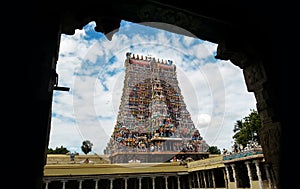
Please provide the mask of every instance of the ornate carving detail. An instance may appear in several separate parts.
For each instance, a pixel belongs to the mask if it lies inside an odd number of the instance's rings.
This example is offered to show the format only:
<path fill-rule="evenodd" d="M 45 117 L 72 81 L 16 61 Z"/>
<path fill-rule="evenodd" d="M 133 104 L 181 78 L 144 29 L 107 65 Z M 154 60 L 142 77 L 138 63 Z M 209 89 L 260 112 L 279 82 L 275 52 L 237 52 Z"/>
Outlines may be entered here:
<path fill-rule="evenodd" d="M 196 14 L 192 12 L 188 12 L 180 9 L 180 8 L 177 9 L 173 7 L 169 7 L 165 5 L 159 4 L 153 3 L 155 4 L 149 4 L 141 6 L 136 13 L 138 18 L 134 21 L 149 22 L 156 22 L 167 23 L 161 26 L 157 25 L 155 27 L 168 31 L 196 38 L 200 38 L 204 40 L 208 40 L 214 42 L 216 42 L 225 36 L 222 36 L 224 28 L 231 27 L 224 23 L 219 21 L 212 18 L 204 17 Z M 168 24 L 173 24 L 174 26 Z"/>
<path fill-rule="evenodd" d="M 153 20 L 162 22 L 166 23 L 170 23 L 174 24 L 178 26 L 187 26 L 187 25 L 191 26 L 191 22 L 193 22 L 193 17 L 189 15 L 183 13 L 179 11 L 174 12 L 176 11 L 170 9 L 156 6 L 152 5 L 146 5 L 148 6 L 144 6 L 139 9 L 138 16 L 141 19 L 139 20 L 148 21 L 153 21 Z"/>
<path fill-rule="evenodd" d="M 229 60 L 235 65 L 243 69 L 248 66 L 252 63 L 249 59 L 247 55 L 243 52 L 237 48 L 229 47 L 228 46 L 225 42 L 220 42 L 217 48 L 217 54 L 215 57 L 215 58 L 223 60 Z"/>
<path fill-rule="evenodd" d="M 274 122 L 276 123 L 263 124 L 263 126 L 260 130 L 259 132 L 260 140 L 264 153 L 266 160 L 266 162 L 274 161 L 276 159 L 276 161 L 278 161 L 277 158 L 274 159 L 271 158 L 274 157 L 278 157 L 280 153 L 280 149 L 281 144 L 280 143 L 281 139 L 280 141 L 281 134 L 280 136 L 281 130 L 281 124 L 278 122 Z"/>
<path fill-rule="evenodd" d="M 273 120 L 275 116 L 274 110 L 271 108 L 266 108 L 264 109 L 259 111 L 260 116 L 263 124 L 267 124 L 268 123 L 273 122 Z"/>
<path fill-rule="evenodd" d="M 263 124 L 269 123 L 274 121 L 275 113 L 272 104 L 272 100 L 268 90 L 267 90 L 266 87 L 260 89 L 259 90 L 255 90 L 255 95 L 257 102 L 257 109 L 259 113 Z"/>
<path fill-rule="evenodd" d="M 264 89 L 259 89 L 261 90 L 256 90 L 255 93 L 254 92 L 257 102 L 257 109 L 259 112 L 268 107 L 268 105 L 266 101 L 266 100 L 268 97 L 268 96 L 265 91 Z"/>
<path fill-rule="evenodd" d="M 266 76 L 265 71 L 261 63 L 255 63 L 250 65 L 243 70 L 245 79 L 247 85 L 248 91 L 254 91 L 259 89 L 263 87 L 261 86 L 267 81 L 267 77 Z"/>
<path fill-rule="evenodd" d="M 263 127 L 260 129 L 259 134 L 260 138 L 260 142 L 262 146 L 266 164 L 268 164 L 272 165 L 271 169 L 272 168 L 274 172 L 274 182 L 276 186 L 279 186 L 279 181 L 280 181 L 279 177 L 280 169 L 280 156 L 282 147 L 281 140 L 281 136 L 282 130 L 280 122 L 274 122 L 276 123 L 263 124 Z"/>

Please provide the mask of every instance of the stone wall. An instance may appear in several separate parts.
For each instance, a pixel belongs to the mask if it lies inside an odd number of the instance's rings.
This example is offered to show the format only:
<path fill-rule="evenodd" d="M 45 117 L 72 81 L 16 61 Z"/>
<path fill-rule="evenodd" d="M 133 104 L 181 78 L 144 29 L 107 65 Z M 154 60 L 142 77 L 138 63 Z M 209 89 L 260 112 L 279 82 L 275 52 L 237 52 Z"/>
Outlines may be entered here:
<path fill-rule="evenodd" d="M 46 164 L 78 164 L 85 163 L 85 161 L 88 157 L 89 161 L 89 163 L 100 164 L 105 164 L 110 163 L 108 158 L 104 155 L 75 155 L 74 161 L 72 161 L 70 155 L 66 154 L 48 154 L 47 156 L 47 160 Z"/>

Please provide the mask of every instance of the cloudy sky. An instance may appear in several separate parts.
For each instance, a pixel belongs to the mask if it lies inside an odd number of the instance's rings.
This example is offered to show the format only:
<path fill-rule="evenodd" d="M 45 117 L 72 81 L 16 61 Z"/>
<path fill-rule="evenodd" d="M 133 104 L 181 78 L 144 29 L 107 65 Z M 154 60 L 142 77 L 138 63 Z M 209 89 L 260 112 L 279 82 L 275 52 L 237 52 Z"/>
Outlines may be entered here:
<path fill-rule="evenodd" d="M 211 146 L 216 146 L 220 149 L 230 149 L 233 141 L 233 130 L 235 122 L 248 115 L 251 109 L 256 109 L 256 101 L 253 93 L 247 92 L 242 70 L 230 62 L 215 59 L 217 45 L 197 38 L 186 30 L 158 22 L 160 29 L 155 29 L 149 26 L 157 25 L 157 23 L 132 23 L 125 21 L 121 21 L 119 29 L 110 33 L 115 33 L 110 41 L 105 35 L 94 30 L 95 22 L 90 22 L 81 30 L 76 30 L 75 35 L 62 35 L 59 56 L 56 69 L 59 75 L 58 86 L 70 87 L 70 91 L 54 91 L 49 147 L 53 149 L 62 146 L 73 152 L 83 153 L 80 148 L 83 140 L 90 140 L 93 144 L 92 153 L 102 154 L 112 133 L 116 120 L 121 98 L 125 71 L 124 64 L 126 52 L 167 60 L 172 60 L 177 68 L 177 74 L 180 88 L 189 112 L 195 125 L 206 142 Z M 186 35 L 182 35 L 166 32 L 174 29 Z"/>

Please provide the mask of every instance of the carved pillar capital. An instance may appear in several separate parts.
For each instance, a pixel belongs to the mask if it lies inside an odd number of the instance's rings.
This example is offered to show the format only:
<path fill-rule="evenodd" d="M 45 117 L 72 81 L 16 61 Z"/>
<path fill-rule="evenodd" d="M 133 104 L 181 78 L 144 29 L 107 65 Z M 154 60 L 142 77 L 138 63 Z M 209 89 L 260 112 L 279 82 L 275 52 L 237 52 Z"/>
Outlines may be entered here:
<path fill-rule="evenodd" d="M 229 60 L 235 65 L 243 69 L 249 65 L 251 64 L 251 62 L 245 52 L 244 52 L 238 47 L 237 46 L 228 44 L 227 42 L 223 41 L 218 44 L 217 51 L 217 55 L 214 57 L 221 60 Z"/>

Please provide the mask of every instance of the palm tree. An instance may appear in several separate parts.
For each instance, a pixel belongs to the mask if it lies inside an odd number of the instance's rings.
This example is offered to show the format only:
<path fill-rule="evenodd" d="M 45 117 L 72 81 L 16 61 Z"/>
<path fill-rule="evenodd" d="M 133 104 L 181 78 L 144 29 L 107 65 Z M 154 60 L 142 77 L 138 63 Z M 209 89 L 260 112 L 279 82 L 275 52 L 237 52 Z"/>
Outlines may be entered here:
<path fill-rule="evenodd" d="M 241 120 L 237 120 L 234 126 L 233 132 L 235 133 L 241 130 L 242 130 L 243 126 L 243 121 Z"/>
<path fill-rule="evenodd" d="M 252 141 L 260 143 L 258 133 L 262 125 L 261 121 L 260 116 L 256 110 L 252 109 L 251 110 L 250 114 L 246 116 L 241 120 L 237 120 L 234 126 L 234 128 L 233 130 L 235 134 L 234 135 L 232 138 L 239 144 L 245 146 L 249 143 L 248 142 Z"/>

